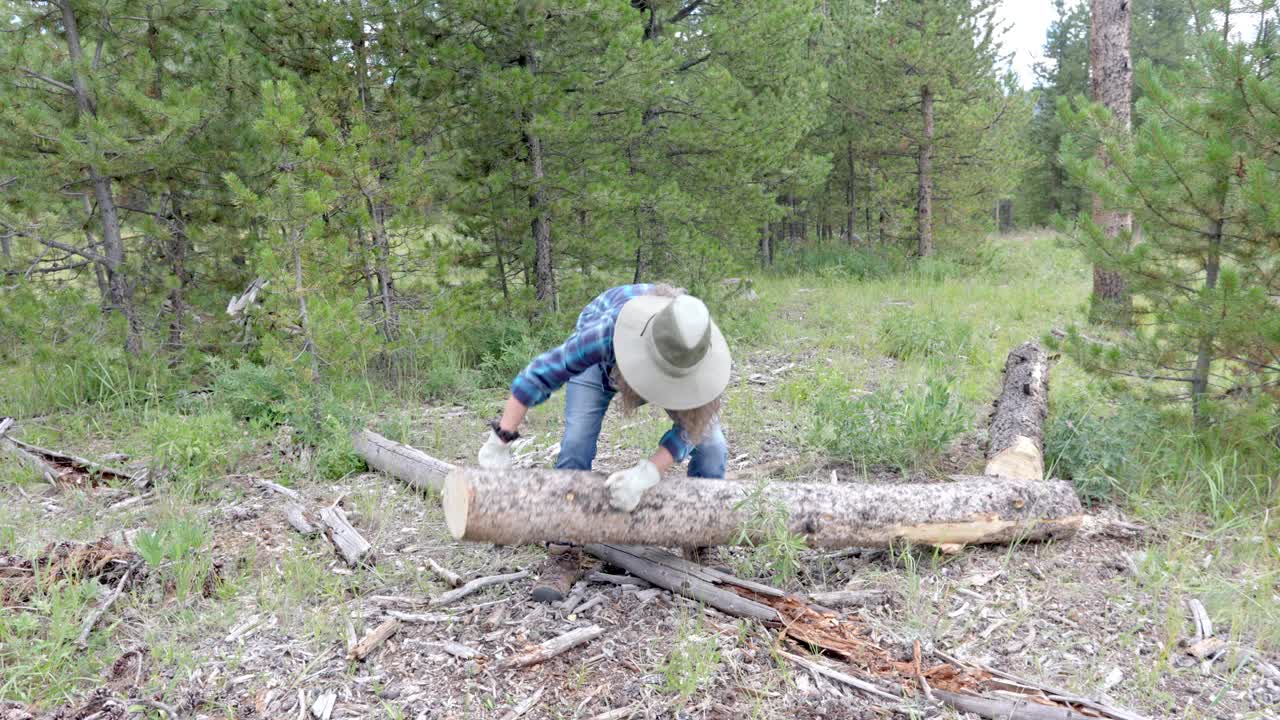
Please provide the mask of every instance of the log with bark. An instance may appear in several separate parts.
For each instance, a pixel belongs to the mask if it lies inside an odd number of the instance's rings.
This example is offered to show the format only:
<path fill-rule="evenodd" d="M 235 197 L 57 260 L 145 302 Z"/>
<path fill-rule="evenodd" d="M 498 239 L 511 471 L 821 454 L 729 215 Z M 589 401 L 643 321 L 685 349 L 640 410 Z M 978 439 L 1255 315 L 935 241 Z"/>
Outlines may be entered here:
<path fill-rule="evenodd" d="M 355 567 L 365 560 L 372 549 L 371 545 L 349 522 L 343 509 L 337 505 L 320 510 L 320 521 L 326 529 L 326 534 L 348 565 Z"/>
<path fill-rule="evenodd" d="M 370 468 L 384 472 L 406 483 L 420 491 L 440 491 L 446 476 L 456 468 L 451 464 L 432 457 L 410 446 L 390 440 L 368 429 L 355 432 L 353 439 L 355 450 L 366 462 Z"/>
<path fill-rule="evenodd" d="M 456 539 L 508 545 L 551 541 L 692 547 L 743 544 L 742 528 L 750 526 L 750 513 L 742 507 L 753 486 L 735 481 L 705 479 L 664 481 L 647 491 L 639 506 L 629 514 L 611 508 L 603 477 L 590 472 L 539 469 L 521 470 L 486 470 L 459 467 L 446 480 L 443 500 L 447 525 Z M 936 545 L 996 543 L 1069 537 L 1080 525 L 1083 510 L 1069 483 L 1008 480 L 985 477 L 958 477 L 947 483 L 878 485 L 779 482 L 765 487 L 765 504 L 786 508 L 789 531 L 804 538 L 810 547 L 884 547 L 903 542 Z M 765 539 L 748 535 L 746 539 L 756 543 Z"/>
<path fill-rule="evenodd" d="M 1043 478 L 1043 438 L 1048 409 L 1049 379 L 1049 359 L 1044 349 L 1034 342 L 1026 342 L 1009 353 L 1005 366 L 1002 391 L 994 405 L 990 421 L 989 446 L 984 474 L 988 476 L 1027 480 L 1039 480 Z"/>

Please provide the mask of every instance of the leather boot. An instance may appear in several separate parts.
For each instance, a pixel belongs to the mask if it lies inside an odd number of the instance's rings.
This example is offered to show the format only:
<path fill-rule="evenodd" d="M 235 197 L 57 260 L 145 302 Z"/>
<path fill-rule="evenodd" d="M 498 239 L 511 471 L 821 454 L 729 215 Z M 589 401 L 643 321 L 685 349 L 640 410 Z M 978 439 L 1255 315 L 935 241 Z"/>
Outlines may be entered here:
<path fill-rule="evenodd" d="M 582 576 L 581 549 L 573 546 L 557 546 L 553 545 L 548 547 L 549 555 L 532 590 L 532 596 L 535 601 L 547 603 L 560 602 L 566 598 L 575 582 Z"/>

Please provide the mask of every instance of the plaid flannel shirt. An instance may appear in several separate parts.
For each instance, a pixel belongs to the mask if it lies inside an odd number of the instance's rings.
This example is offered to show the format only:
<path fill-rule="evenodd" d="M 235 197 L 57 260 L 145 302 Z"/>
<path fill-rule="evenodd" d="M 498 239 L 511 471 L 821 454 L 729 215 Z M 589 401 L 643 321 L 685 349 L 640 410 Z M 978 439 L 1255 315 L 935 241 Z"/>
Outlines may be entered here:
<path fill-rule="evenodd" d="M 526 368 L 516 376 L 511 387 L 511 394 L 525 406 L 532 407 L 542 403 L 571 379 L 594 365 L 599 365 L 606 390 L 614 392 L 610 382 L 611 374 L 616 364 L 613 342 L 614 329 L 621 309 L 632 298 L 648 294 L 655 287 L 650 284 L 632 284 L 612 288 L 600 294 L 587 305 L 578 317 L 574 333 L 561 345 L 545 352 L 532 360 Z M 681 427 L 676 423 L 662 438 L 660 445 L 668 450 L 678 463 L 684 461 L 693 449 Z"/>

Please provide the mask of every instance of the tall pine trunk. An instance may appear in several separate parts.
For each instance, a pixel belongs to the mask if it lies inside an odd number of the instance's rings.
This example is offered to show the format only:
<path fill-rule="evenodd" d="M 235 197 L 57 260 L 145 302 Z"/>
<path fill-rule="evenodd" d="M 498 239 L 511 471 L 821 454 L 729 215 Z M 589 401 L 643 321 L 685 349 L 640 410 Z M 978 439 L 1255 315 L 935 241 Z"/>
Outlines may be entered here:
<path fill-rule="evenodd" d="M 170 217 L 169 221 L 168 256 L 171 273 L 174 279 L 168 297 L 171 315 L 166 346 L 167 351 L 176 355 L 182 349 L 184 341 L 186 306 L 186 291 L 191 279 L 191 274 L 187 267 L 187 259 L 190 243 L 186 228 L 186 223 L 176 192 L 171 188 L 168 196 Z M 178 361 L 175 356 L 170 362 Z"/>
<path fill-rule="evenodd" d="M 142 325 L 133 303 L 133 290 L 125 274 L 125 253 L 118 210 L 114 198 L 111 178 L 101 173 L 96 163 L 90 162 L 84 167 L 93 192 L 102 233 L 102 260 L 98 262 L 104 272 L 110 307 L 119 312 L 126 318 L 125 351 L 134 356 L 140 355 L 142 350 Z M 84 61 L 76 16 L 69 0 L 60 0 L 64 36 L 69 55 L 73 90 L 77 104 L 77 113 L 81 116 L 96 116 L 96 110 L 86 81 L 81 71 Z"/>
<path fill-rule="evenodd" d="M 1106 107 L 1112 114 L 1116 125 L 1128 133 L 1131 126 L 1131 101 L 1132 69 L 1130 59 L 1131 11 L 1129 0 L 1091 0 L 1090 63 L 1090 81 L 1092 98 Z M 1125 277 L 1116 270 L 1095 264 L 1093 270 L 1093 283 L 1090 314 L 1091 321 L 1127 326 L 1131 321 L 1132 301 Z M 1093 222 L 1103 229 L 1108 238 L 1122 238 L 1132 231 L 1132 216 L 1130 211 L 1105 207 L 1102 198 L 1095 194 L 1092 199 Z M 1098 153 L 1105 165 L 1110 165 L 1111 161 L 1100 146 Z"/>
<path fill-rule="evenodd" d="M 538 303 L 538 313 L 554 312 L 558 309 L 553 270 L 550 219 L 544 184 L 545 175 L 544 154 L 541 139 L 532 129 L 534 119 L 531 113 L 522 110 L 521 117 L 523 138 L 527 153 L 527 161 L 532 176 L 528 194 L 528 203 L 532 212 L 531 229 L 535 249 L 534 264 L 535 297 Z M 529 47 L 522 58 L 522 63 L 531 76 L 537 74 L 537 58 L 533 47 Z"/>
<path fill-rule="evenodd" d="M 847 144 L 847 153 L 848 173 L 846 187 L 847 214 L 846 218 L 845 239 L 850 245 L 854 245 L 857 237 L 856 228 L 856 213 L 855 158 L 853 144 L 850 140 Z"/>
<path fill-rule="evenodd" d="M 1193 415 L 1198 426 L 1204 423 L 1203 402 L 1207 392 L 1213 355 L 1214 335 L 1206 328 L 1202 328 L 1199 339 L 1195 366 L 1192 379 L 1192 401 Z M 1210 245 L 1205 260 L 1205 279 L 1204 286 L 1206 290 L 1213 291 L 1217 286 L 1221 262 L 1221 251 L 1224 223 L 1220 218 L 1211 223 L 1209 231 Z"/>
<path fill-rule="evenodd" d="M 399 332 L 398 312 L 395 301 L 394 279 L 391 267 L 391 256 L 389 236 L 386 229 L 386 219 L 387 209 L 386 205 L 370 197 L 366 197 L 372 222 L 371 231 L 374 253 L 374 272 L 377 282 L 378 299 L 381 307 L 381 329 L 384 339 L 388 342 L 392 342 L 398 338 Z"/>
<path fill-rule="evenodd" d="M 929 85 L 923 85 L 920 90 L 921 110 L 923 129 L 918 158 L 918 200 L 917 211 L 918 235 L 917 256 L 926 257 L 932 254 L 934 244 L 933 239 L 932 210 L 933 190 L 932 159 L 934 132 L 934 98 Z"/>
<path fill-rule="evenodd" d="M 302 233 L 297 231 L 290 233 L 282 227 L 282 232 L 289 244 L 291 250 L 294 275 L 294 290 L 299 306 L 299 319 L 304 341 L 303 352 L 309 354 L 311 374 L 310 381 L 317 381 L 320 376 L 319 359 L 310 321 L 305 288 L 301 248 L 302 240 Z"/>

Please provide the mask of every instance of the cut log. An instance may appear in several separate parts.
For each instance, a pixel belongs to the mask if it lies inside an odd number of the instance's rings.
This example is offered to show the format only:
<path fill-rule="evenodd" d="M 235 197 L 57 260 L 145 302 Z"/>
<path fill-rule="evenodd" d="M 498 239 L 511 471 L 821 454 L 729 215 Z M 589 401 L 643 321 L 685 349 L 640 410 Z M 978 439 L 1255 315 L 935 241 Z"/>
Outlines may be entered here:
<path fill-rule="evenodd" d="M 990 423 L 988 457 L 984 475 L 1027 480 L 1043 479 L 1043 432 L 1048 410 L 1049 378 L 1049 359 L 1044 349 L 1034 342 L 1026 342 L 1011 351 L 1006 361 L 1002 392 L 995 402 Z"/>
<path fill-rule="evenodd" d="M 443 502 L 447 525 L 455 538 L 509 545 L 540 542 L 605 543 L 690 547 L 729 545 L 741 542 L 741 529 L 749 525 L 749 512 L 740 508 L 753 486 L 729 480 L 667 480 L 648 490 L 637 509 L 627 514 L 611 508 L 603 477 L 589 472 L 539 469 L 521 470 L 457 469 L 446 480 Z M 994 543 L 1064 537 L 1073 534 L 1082 520 L 1082 508 L 1069 483 L 1003 480 L 981 477 L 961 477 L 950 483 L 883 485 L 773 483 L 765 489 L 767 505 L 787 508 L 789 532 L 802 536 L 811 547 L 884 547 L 903 542 L 936 545 Z"/>
<path fill-rule="evenodd" d="M 602 635 L 604 631 L 601 627 L 594 625 L 576 629 L 546 641 L 528 651 L 511 657 L 501 663 L 502 668 L 521 668 L 544 662 L 580 645 L 590 641 Z"/>
<path fill-rule="evenodd" d="M 325 508 L 320 511 L 320 521 L 326 528 L 326 534 L 349 566 L 356 567 L 368 555 L 372 547 L 348 521 L 344 512 L 340 507 L 335 506 Z"/>
<path fill-rule="evenodd" d="M 392 441 L 366 428 L 354 434 L 353 443 L 356 451 L 365 461 L 369 467 L 386 473 L 408 484 L 420 492 L 432 491 L 439 492 L 447 475 L 455 469 L 454 465 L 434 458 L 410 446 Z"/>

